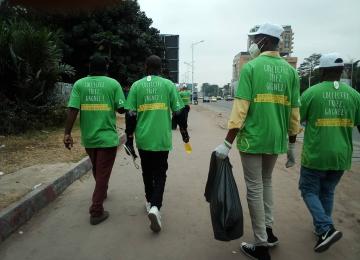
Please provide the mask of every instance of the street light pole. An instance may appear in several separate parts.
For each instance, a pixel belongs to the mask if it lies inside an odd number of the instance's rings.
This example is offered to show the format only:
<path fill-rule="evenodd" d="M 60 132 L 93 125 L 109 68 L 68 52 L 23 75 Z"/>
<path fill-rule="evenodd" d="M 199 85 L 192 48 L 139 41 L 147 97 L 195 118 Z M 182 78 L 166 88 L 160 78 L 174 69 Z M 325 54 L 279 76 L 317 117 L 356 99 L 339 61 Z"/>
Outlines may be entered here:
<path fill-rule="evenodd" d="M 204 40 L 200 40 L 202 41 L 196 42 L 191 44 L 192 54 L 192 61 L 191 65 L 192 69 L 192 94 L 191 92 L 192 97 L 192 101 L 193 103 L 194 93 L 193 95 L 194 91 L 194 46 L 204 42 Z"/>
<path fill-rule="evenodd" d="M 360 60 L 356 60 L 358 61 L 352 62 L 351 73 L 351 85 L 353 88 L 353 70 L 354 64 L 358 64 L 356 63 L 360 62 Z"/>

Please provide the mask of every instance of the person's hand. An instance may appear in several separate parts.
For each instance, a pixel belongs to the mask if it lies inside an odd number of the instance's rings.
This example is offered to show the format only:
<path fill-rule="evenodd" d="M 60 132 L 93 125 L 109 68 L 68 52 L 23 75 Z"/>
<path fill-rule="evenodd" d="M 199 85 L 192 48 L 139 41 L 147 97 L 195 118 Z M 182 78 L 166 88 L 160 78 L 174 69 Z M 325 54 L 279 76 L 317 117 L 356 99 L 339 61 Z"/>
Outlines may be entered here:
<path fill-rule="evenodd" d="M 230 151 L 231 148 L 231 144 L 226 141 L 225 142 L 221 144 L 215 148 L 215 152 L 216 156 L 220 159 L 224 159 L 229 156 L 228 155 Z"/>
<path fill-rule="evenodd" d="M 295 147 L 296 149 L 295 143 L 289 143 L 288 145 L 287 160 L 286 164 L 286 168 L 293 167 L 295 164 Z"/>
<path fill-rule="evenodd" d="M 63 142 L 66 148 L 70 150 L 71 150 L 71 149 L 73 146 L 73 140 L 70 134 L 65 134 L 64 137 Z"/>
<path fill-rule="evenodd" d="M 135 159 L 138 157 L 135 151 L 133 144 L 133 137 L 129 137 L 128 135 L 127 140 L 124 146 L 125 146 L 125 151 L 128 155 L 133 156 L 134 160 Z"/>
<path fill-rule="evenodd" d="M 181 132 L 182 138 L 184 143 L 188 143 L 190 138 L 188 133 L 187 130 L 188 129 L 180 129 L 180 134 Z"/>

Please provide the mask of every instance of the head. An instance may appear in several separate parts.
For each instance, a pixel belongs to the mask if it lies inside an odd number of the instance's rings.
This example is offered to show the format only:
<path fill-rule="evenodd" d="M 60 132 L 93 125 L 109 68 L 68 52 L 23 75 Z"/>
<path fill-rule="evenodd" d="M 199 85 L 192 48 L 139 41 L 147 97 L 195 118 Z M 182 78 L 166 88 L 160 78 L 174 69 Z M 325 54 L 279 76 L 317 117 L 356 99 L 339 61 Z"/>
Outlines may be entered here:
<path fill-rule="evenodd" d="M 161 68 L 162 62 L 161 58 L 155 55 L 151 55 L 146 59 L 145 66 L 145 70 L 147 75 L 159 75 L 161 72 Z"/>
<path fill-rule="evenodd" d="M 267 51 L 274 51 L 278 50 L 278 46 L 281 38 L 281 36 L 284 30 L 282 26 L 276 24 L 266 23 L 258 27 L 256 27 L 256 30 L 253 30 L 248 34 L 250 38 L 253 43 L 251 45 L 249 49 L 250 55 L 253 57 L 255 57 L 261 53 Z"/>
<path fill-rule="evenodd" d="M 108 64 L 108 60 L 105 56 L 99 55 L 95 55 L 90 58 L 90 65 L 89 69 L 90 75 L 103 75 L 107 74 Z"/>
<path fill-rule="evenodd" d="M 339 81 L 344 68 L 344 64 L 343 60 L 338 53 L 331 53 L 329 54 L 325 54 L 321 56 L 319 66 L 318 66 L 320 74 L 320 80 L 323 81 Z"/>
<path fill-rule="evenodd" d="M 267 51 L 274 51 L 278 50 L 280 39 L 279 39 L 275 37 L 263 34 L 259 34 L 254 36 L 254 43 L 256 43 L 257 44 L 259 48 L 261 53 Z"/>

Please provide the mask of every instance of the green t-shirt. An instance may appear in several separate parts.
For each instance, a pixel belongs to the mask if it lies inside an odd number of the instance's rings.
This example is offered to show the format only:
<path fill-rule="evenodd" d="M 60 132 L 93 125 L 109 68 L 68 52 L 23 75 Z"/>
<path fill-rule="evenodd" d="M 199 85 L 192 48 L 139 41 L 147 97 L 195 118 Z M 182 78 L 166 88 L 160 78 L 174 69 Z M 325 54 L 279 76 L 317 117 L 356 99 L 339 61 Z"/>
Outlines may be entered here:
<path fill-rule="evenodd" d="M 119 145 L 119 140 L 116 128 L 116 110 L 125 106 L 125 98 L 120 84 L 114 79 L 104 76 L 89 76 L 76 81 L 73 87 L 68 105 L 68 107 L 76 108 L 80 110 L 80 124 L 82 145 L 86 148 L 99 148 L 114 147 Z"/>
<path fill-rule="evenodd" d="M 288 134 L 291 112 L 291 108 L 300 106 L 299 78 L 295 69 L 286 62 L 283 58 L 276 56 L 261 55 L 245 64 L 241 71 L 236 96 L 236 98 L 250 101 L 248 113 L 244 123 L 244 127 L 239 131 L 237 138 L 237 146 L 240 151 L 255 154 L 279 154 L 287 152 Z"/>
<path fill-rule="evenodd" d="M 338 89 L 335 89 L 334 82 L 325 81 L 311 87 L 302 94 L 301 99 L 301 107 L 300 112 L 302 121 L 307 121 L 306 125 L 302 156 L 302 166 L 312 169 L 319 170 L 347 170 L 351 168 L 351 162 L 353 149 L 352 142 L 352 132 L 354 126 L 360 125 L 360 94 L 348 85 L 341 83 Z"/>
<path fill-rule="evenodd" d="M 183 104 L 180 98 L 173 82 L 158 76 L 148 76 L 135 82 L 132 86 L 129 93 L 126 106 L 126 109 L 138 112 L 137 113 L 137 123 L 135 131 L 136 142 L 138 149 L 149 151 L 170 151 L 172 147 L 171 112 L 175 112 L 183 108 Z"/>
<path fill-rule="evenodd" d="M 180 91 L 179 94 L 181 98 L 184 105 L 189 105 L 191 102 L 191 92 L 186 90 L 187 91 Z"/>

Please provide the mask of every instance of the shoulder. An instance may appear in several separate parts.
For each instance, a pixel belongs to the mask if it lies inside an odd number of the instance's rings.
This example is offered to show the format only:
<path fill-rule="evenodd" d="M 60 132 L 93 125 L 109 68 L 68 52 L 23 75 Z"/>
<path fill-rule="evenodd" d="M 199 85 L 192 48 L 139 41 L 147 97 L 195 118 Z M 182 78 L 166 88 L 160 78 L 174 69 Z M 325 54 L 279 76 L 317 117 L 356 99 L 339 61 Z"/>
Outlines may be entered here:
<path fill-rule="evenodd" d="M 120 84 L 116 79 L 106 76 L 104 78 L 107 82 L 108 83 L 113 86 L 120 87 L 122 86 Z"/>
<path fill-rule="evenodd" d="M 341 86 L 355 99 L 359 101 L 360 101 L 360 94 L 357 90 L 353 88 L 349 85 L 345 83 L 341 83 Z"/>
<path fill-rule="evenodd" d="M 320 83 L 315 85 L 314 85 L 310 87 L 303 92 L 301 96 L 302 98 L 306 98 L 312 95 L 313 95 L 318 92 L 321 88 L 322 84 Z"/>
<path fill-rule="evenodd" d="M 78 89 L 85 85 L 85 83 L 90 79 L 87 77 L 83 77 L 85 78 L 81 78 L 76 81 L 75 82 L 73 85 L 73 90 L 74 88 Z"/>

